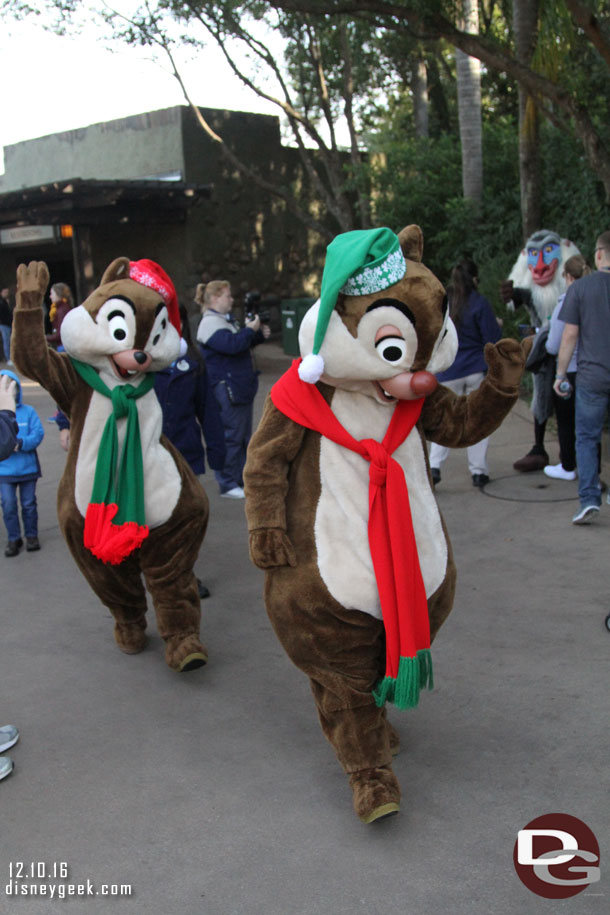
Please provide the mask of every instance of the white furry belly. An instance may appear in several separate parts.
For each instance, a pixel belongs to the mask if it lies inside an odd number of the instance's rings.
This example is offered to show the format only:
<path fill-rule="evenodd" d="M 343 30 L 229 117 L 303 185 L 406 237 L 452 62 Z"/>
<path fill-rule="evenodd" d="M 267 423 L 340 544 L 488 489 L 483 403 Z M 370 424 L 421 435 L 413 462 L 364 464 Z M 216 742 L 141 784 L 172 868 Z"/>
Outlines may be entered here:
<path fill-rule="evenodd" d="M 315 519 L 315 536 L 320 574 L 332 596 L 347 609 L 357 609 L 381 619 L 381 610 L 368 539 L 368 511 L 369 463 L 359 455 L 322 436 L 320 458 L 321 494 Z M 422 440 L 415 428 L 393 455 L 403 468 L 406 478 L 420 565 L 427 596 L 433 594 L 444 580 L 447 561 L 447 545 L 437 505 L 427 477 Z M 336 390 L 332 402 L 332 410 L 345 428 L 357 439 L 372 438 L 381 441 L 386 431 L 393 411 L 378 404 L 370 397 Z"/>
<path fill-rule="evenodd" d="M 158 527 L 169 519 L 179 499 L 181 484 L 179 472 L 171 455 L 160 443 L 162 424 L 162 412 L 153 389 L 147 394 L 135 401 L 138 411 L 143 461 L 146 522 L 150 528 Z M 75 499 L 78 510 L 84 516 L 92 493 L 95 469 L 101 439 L 106 421 L 112 411 L 110 399 L 94 391 L 84 425 L 77 459 L 75 479 Z M 118 420 L 119 454 L 121 454 L 126 430 L 126 418 Z"/>

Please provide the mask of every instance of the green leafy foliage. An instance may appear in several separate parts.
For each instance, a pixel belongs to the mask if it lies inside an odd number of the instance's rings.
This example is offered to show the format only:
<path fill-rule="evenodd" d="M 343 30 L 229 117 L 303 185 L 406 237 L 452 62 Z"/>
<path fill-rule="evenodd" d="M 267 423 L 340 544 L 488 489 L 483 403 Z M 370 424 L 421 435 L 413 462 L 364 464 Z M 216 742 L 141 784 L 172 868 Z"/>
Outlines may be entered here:
<path fill-rule="evenodd" d="M 508 275 L 522 246 L 516 124 L 507 119 L 498 124 L 485 123 L 483 129 L 485 188 L 483 203 L 478 214 L 461 195 L 461 155 L 459 137 L 448 133 L 432 140 L 396 140 L 393 133 L 377 136 L 377 152 L 371 159 L 371 179 L 374 189 L 374 223 L 399 230 L 407 223 L 418 223 L 424 232 L 425 262 L 444 282 L 448 281 L 452 266 L 464 256 L 472 257 L 479 266 L 481 291 L 492 303 L 508 335 L 519 337 L 517 325 L 528 321 L 525 311 L 509 313 L 499 299 L 499 285 Z M 547 228 L 573 240 L 591 263 L 595 236 L 610 226 L 610 208 L 605 202 L 603 185 L 586 164 L 580 147 L 565 134 L 546 123 L 541 131 L 542 175 L 542 228 Z"/>

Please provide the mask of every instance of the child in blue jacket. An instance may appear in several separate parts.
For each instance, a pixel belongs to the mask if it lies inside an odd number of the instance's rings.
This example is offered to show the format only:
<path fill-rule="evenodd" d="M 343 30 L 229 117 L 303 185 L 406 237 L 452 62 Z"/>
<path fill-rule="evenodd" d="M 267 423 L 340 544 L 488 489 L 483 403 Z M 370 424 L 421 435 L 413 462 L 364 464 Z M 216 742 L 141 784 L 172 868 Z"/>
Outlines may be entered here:
<path fill-rule="evenodd" d="M 18 429 L 15 416 L 15 406 L 16 384 L 11 378 L 0 376 L 0 460 L 2 460 L 10 455 L 15 448 Z"/>
<path fill-rule="evenodd" d="M 0 461 L 0 495 L 3 517 L 8 536 L 8 542 L 5 551 L 5 557 L 17 556 L 23 545 L 18 508 L 19 499 L 27 551 L 35 551 L 40 549 L 38 534 L 38 518 L 36 494 L 36 481 L 42 475 L 36 449 L 44 437 L 44 428 L 34 408 L 23 403 L 20 380 L 17 375 L 4 369 L 0 374 L 8 376 L 17 383 L 15 414 L 18 427 L 15 449 L 4 460 Z"/>

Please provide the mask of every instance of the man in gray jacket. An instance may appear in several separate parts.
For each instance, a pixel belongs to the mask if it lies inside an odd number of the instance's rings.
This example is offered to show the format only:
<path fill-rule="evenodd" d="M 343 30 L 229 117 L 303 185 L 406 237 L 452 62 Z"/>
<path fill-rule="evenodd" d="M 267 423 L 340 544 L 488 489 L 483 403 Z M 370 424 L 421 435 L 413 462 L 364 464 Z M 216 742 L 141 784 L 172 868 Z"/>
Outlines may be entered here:
<path fill-rule="evenodd" d="M 601 508 L 601 490 L 598 461 L 598 449 L 610 400 L 610 230 L 597 237 L 594 256 L 596 272 L 573 283 L 568 290 L 558 318 L 565 323 L 557 361 L 557 373 L 553 388 L 559 396 L 566 396 L 566 392 L 560 390 L 561 383 L 565 381 L 570 358 L 578 342 L 575 406 L 576 454 L 579 479 L 580 508 L 571 521 L 575 524 L 589 524 Z"/>

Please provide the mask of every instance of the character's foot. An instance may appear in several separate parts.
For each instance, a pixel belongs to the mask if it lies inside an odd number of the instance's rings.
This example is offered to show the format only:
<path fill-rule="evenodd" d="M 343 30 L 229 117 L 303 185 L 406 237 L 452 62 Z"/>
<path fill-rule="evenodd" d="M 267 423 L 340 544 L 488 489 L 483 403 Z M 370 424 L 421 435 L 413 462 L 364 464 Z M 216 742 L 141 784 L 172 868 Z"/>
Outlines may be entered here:
<path fill-rule="evenodd" d="M 390 766 L 384 766 L 361 770 L 350 775 L 349 781 L 353 794 L 353 802 L 356 813 L 361 821 L 368 824 L 380 819 L 394 815 L 400 811 L 400 788 L 397 780 Z"/>
<path fill-rule="evenodd" d="M 4 553 L 5 557 L 12 557 L 16 556 L 19 552 L 23 545 L 23 540 L 20 538 L 16 540 L 9 540 Z"/>
<path fill-rule="evenodd" d="M 178 672 L 187 672 L 205 665 L 208 659 L 207 651 L 196 633 L 186 635 L 177 635 L 169 637 L 166 641 L 165 658 L 169 667 Z"/>
<path fill-rule="evenodd" d="M 132 622 L 115 622 L 114 634 L 115 640 L 121 650 L 128 654 L 135 654 L 139 653 L 144 649 L 146 642 L 146 619 L 142 617 Z"/>
<path fill-rule="evenodd" d="M 549 462 L 549 457 L 545 450 L 534 445 L 530 452 L 513 464 L 514 469 L 521 472 L 532 472 L 542 470 Z"/>

